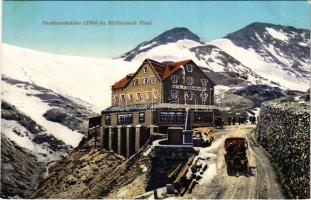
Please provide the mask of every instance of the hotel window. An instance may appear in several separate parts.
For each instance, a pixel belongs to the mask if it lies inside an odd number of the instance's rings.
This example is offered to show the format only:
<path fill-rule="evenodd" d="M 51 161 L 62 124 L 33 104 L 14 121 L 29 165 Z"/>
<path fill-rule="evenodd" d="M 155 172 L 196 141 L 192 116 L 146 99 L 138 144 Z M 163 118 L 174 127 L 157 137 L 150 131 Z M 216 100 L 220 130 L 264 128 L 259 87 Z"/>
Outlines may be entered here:
<path fill-rule="evenodd" d="M 202 87 L 206 87 L 207 85 L 207 79 L 201 79 Z"/>
<path fill-rule="evenodd" d="M 115 96 L 114 98 L 114 102 L 118 103 L 119 101 L 119 96 Z"/>
<path fill-rule="evenodd" d="M 172 75 L 171 77 L 172 83 L 178 83 L 178 75 Z"/>
<path fill-rule="evenodd" d="M 143 68 L 143 72 L 146 73 L 147 73 L 148 69 L 148 67 L 146 66 L 144 67 Z"/>
<path fill-rule="evenodd" d="M 202 101 L 206 101 L 207 100 L 207 96 L 209 96 L 204 92 L 201 93 Z"/>
<path fill-rule="evenodd" d="M 105 125 L 110 125 L 111 121 L 111 116 L 109 115 L 105 115 Z"/>
<path fill-rule="evenodd" d="M 213 120 L 212 121 L 213 117 L 213 116 L 212 112 L 195 112 L 194 115 L 194 121 L 199 122 L 210 122 L 210 124 Z"/>
<path fill-rule="evenodd" d="M 125 96 L 125 94 L 121 94 L 120 96 L 121 100 L 121 102 L 125 102 L 126 101 Z"/>
<path fill-rule="evenodd" d="M 187 72 L 192 72 L 193 70 L 193 64 L 187 64 L 186 66 Z"/>
<path fill-rule="evenodd" d="M 146 97 L 146 100 L 150 100 L 151 96 L 151 95 L 150 91 L 146 91 L 145 93 Z"/>
<path fill-rule="evenodd" d="M 156 83 L 156 79 L 153 75 L 151 78 L 150 76 L 150 82 L 151 84 L 155 84 Z"/>
<path fill-rule="evenodd" d="M 187 77 L 186 80 L 187 85 L 193 85 L 193 78 L 191 77 Z"/>
<path fill-rule="evenodd" d="M 144 77 L 143 80 L 143 85 L 147 85 L 148 83 L 148 77 Z"/>
<path fill-rule="evenodd" d="M 138 86 L 139 84 L 139 79 L 134 79 L 133 82 L 133 86 Z"/>
<path fill-rule="evenodd" d="M 133 120 L 132 114 L 121 114 L 117 115 L 118 120 L 117 122 L 119 125 L 124 124 L 130 124 L 134 121 Z"/>
<path fill-rule="evenodd" d="M 139 115 L 139 123 L 144 123 L 145 121 L 145 113 L 144 112 L 140 112 Z"/>
<path fill-rule="evenodd" d="M 185 112 L 160 112 L 159 122 L 162 123 L 167 124 L 184 123 L 185 119 Z"/>
<path fill-rule="evenodd" d="M 139 92 L 135 95 L 137 95 L 137 101 L 142 101 L 142 96 L 140 92 Z"/>
<path fill-rule="evenodd" d="M 193 92 L 191 91 L 187 91 L 186 94 L 186 99 L 188 100 L 192 100 Z"/>
<path fill-rule="evenodd" d="M 178 97 L 178 91 L 176 90 L 171 90 L 171 96 L 174 100 L 175 99 Z"/>
<path fill-rule="evenodd" d="M 128 94 L 128 98 L 130 102 L 133 101 L 133 95 L 134 94 L 130 93 Z"/>
<path fill-rule="evenodd" d="M 157 99 L 159 96 L 159 94 L 157 90 L 155 90 L 153 91 L 154 99 Z"/>

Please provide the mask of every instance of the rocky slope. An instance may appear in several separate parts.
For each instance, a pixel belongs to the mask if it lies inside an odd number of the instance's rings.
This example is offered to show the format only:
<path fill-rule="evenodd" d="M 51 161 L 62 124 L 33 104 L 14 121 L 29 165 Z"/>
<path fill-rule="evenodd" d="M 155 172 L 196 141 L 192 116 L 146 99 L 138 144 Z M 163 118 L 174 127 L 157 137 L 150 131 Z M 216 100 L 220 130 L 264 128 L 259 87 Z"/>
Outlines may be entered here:
<path fill-rule="evenodd" d="M 42 175 L 45 171 L 45 167 L 44 163 L 38 161 L 38 159 L 30 152 L 26 149 L 22 148 L 10 140 L 5 135 L 1 133 L 1 198 L 25 198 L 31 191 L 31 189 L 35 188 Z"/>
<path fill-rule="evenodd" d="M 123 157 L 118 155 L 111 151 L 100 150 L 94 149 L 94 140 L 87 140 L 78 148 L 74 150 L 65 158 L 51 167 L 49 170 L 49 176 L 45 179 L 41 181 L 36 191 L 29 196 L 31 198 L 110 198 L 132 198 L 145 192 L 146 173 L 149 163 L 149 151 L 150 146 L 147 144 L 137 153 L 127 160 Z"/>
<path fill-rule="evenodd" d="M 305 29 L 299 29 L 294 27 L 277 25 L 265 23 L 252 23 L 244 28 L 233 33 L 228 34 L 225 38 L 230 40 L 236 45 L 245 49 L 252 49 L 261 56 L 267 62 L 274 63 L 279 66 L 285 71 L 289 74 L 296 77 L 297 79 L 302 80 L 306 78 L 309 79 L 310 73 L 309 67 L 310 63 L 310 31 Z"/>
<path fill-rule="evenodd" d="M 300 29 L 288 26 L 277 25 L 255 22 L 235 32 L 229 34 L 223 38 L 204 43 L 200 41 L 199 37 L 192 33 L 186 28 L 171 29 L 149 41 L 143 42 L 131 51 L 124 54 L 119 58 L 126 60 L 139 61 L 145 58 L 150 58 L 161 62 L 170 61 L 176 61 L 186 59 L 191 59 L 207 71 L 213 71 L 216 84 L 222 84 L 231 85 L 235 82 L 228 83 L 222 80 L 224 76 L 234 80 L 238 75 L 239 81 L 235 83 L 238 85 L 266 85 L 274 87 L 279 87 L 283 90 L 295 90 L 306 91 L 308 82 L 310 78 L 310 71 L 309 67 L 310 63 L 310 31 L 305 29 Z M 187 35 L 186 42 L 182 40 L 177 30 L 183 35 Z M 161 38 L 161 42 L 158 42 L 158 38 Z"/>
<path fill-rule="evenodd" d="M 258 84 L 263 83 L 262 81 L 267 79 L 265 79 L 257 74 L 250 68 L 244 65 L 239 61 L 224 51 L 217 47 L 213 45 L 205 45 L 201 46 L 195 47 L 189 49 L 190 51 L 194 53 L 195 57 L 200 61 L 202 61 L 200 63 L 204 62 L 208 69 L 209 69 L 214 72 L 218 72 L 220 75 L 220 72 L 228 74 L 234 76 L 234 72 L 236 75 L 237 73 L 240 78 L 244 80 L 243 83 L 250 84 Z M 220 83 L 224 84 L 225 83 L 219 81 L 221 81 L 221 79 L 215 79 L 216 83 Z"/>
<path fill-rule="evenodd" d="M 25 82 L 12 79 L 6 77 L 2 77 L 1 125 L 1 159 L 3 162 L 1 164 L 1 185 L 1 198 L 18 197 L 26 197 L 37 185 L 39 180 L 43 178 L 46 173 L 47 168 L 54 162 L 60 159 L 71 151 L 75 145 L 79 143 L 81 138 L 87 131 L 87 117 L 95 114 L 93 112 L 67 98 L 56 93 L 51 90 Z M 66 133 L 71 135 L 69 139 L 63 137 Z M 77 143 L 74 143 L 75 139 Z"/>

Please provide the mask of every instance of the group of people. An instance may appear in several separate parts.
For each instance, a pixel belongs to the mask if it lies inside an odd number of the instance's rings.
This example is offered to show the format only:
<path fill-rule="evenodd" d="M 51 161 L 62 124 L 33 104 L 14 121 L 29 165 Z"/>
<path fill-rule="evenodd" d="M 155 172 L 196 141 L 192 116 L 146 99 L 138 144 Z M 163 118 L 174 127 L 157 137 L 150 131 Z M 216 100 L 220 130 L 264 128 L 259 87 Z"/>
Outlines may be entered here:
<path fill-rule="evenodd" d="M 246 124 L 248 121 L 247 122 L 247 117 L 245 116 L 240 116 L 236 117 L 228 117 L 228 120 L 227 118 L 228 125 L 235 125 L 237 122 L 240 126 L 240 124 Z M 249 120 L 250 123 L 251 121 L 251 124 L 255 124 L 256 122 L 256 117 L 254 116 L 250 116 L 248 120 Z"/>
<path fill-rule="evenodd" d="M 249 116 L 249 118 L 246 117 L 248 116 L 236 116 L 232 117 L 228 117 L 227 120 L 227 125 L 233 125 L 240 124 L 238 125 L 245 124 L 249 121 L 252 124 L 256 124 L 256 117 L 254 116 Z M 224 120 L 222 119 L 224 118 L 218 117 L 217 117 L 214 122 L 216 127 L 220 127 L 222 128 L 225 124 Z"/>

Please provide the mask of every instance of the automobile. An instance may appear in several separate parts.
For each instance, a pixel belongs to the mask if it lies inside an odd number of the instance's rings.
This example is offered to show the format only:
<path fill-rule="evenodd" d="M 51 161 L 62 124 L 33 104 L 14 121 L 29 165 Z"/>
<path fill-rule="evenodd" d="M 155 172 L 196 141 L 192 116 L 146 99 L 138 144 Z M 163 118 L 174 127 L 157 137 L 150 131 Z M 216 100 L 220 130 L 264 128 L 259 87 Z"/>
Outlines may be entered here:
<path fill-rule="evenodd" d="M 240 137 L 231 137 L 225 139 L 224 145 L 225 151 L 226 149 L 225 159 L 227 167 L 227 172 L 229 176 L 234 175 L 239 176 L 240 173 L 244 173 L 247 176 L 249 176 L 249 171 L 248 152 L 248 142 L 246 138 Z"/>

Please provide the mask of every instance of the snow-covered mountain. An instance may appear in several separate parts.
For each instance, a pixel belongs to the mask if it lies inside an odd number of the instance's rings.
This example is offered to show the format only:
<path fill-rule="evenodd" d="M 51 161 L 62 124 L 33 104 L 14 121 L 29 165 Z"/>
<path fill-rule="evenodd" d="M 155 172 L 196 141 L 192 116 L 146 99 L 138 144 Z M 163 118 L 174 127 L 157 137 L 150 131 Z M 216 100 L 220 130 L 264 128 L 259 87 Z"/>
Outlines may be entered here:
<path fill-rule="evenodd" d="M 44 176 L 48 167 L 54 162 L 62 158 L 74 148 L 78 146 L 87 131 L 88 118 L 99 114 L 99 111 L 110 105 L 110 86 L 117 80 L 121 78 L 127 73 L 135 70 L 138 64 L 118 60 L 108 59 L 86 58 L 82 57 L 57 55 L 9 45 L 3 43 L 2 54 L 1 106 L 1 156 L 1 185 L 1 197 L 6 198 L 15 197 L 19 198 L 24 197 L 37 185 L 39 180 Z"/>
<path fill-rule="evenodd" d="M 233 33 L 228 34 L 225 38 L 231 40 L 235 45 L 243 48 L 249 50 L 253 50 L 263 58 L 266 62 L 270 63 L 274 63 L 280 68 L 287 72 L 289 75 L 294 76 L 298 79 L 302 80 L 310 77 L 310 31 L 302 29 L 297 29 L 293 27 L 268 24 L 256 23 L 252 23 L 243 29 Z"/>
<path fill-rule="evenodd" d="M 176 61 L 186 59 L 192 59 L 199 65 L 214 72 L 231 72 L 238 73 L 241 77 L 246 78 L 245 83 L 250 84 L 262 84 L 279 87 L 285 90 L 288 89 L 305 91 L 309 88 L 310 72 L 310 31 L 305 29 L 298 29 L 293 27 L 269 24 L 265 23 L 253 23 L 245 27 L 220 39 L 214 40 L 203 44 L 198 37 L 187 37 L 186 41 L 178 37 L 174 37 L 175 29 L 170 30 L 151 40 L 140 44 L 133 50 L 120 57 L 125 60 L 141 61 L 146 57 L 160 61 Z M 167 36 L 168 32 L 170 38 L 179 38 L 174 42 L 170 40 L 164 41 L 166 37 L 162 37 L 163 34 Z M 187 29 L 179 28 L 188 35 L 195 35 Z M 155 42 L 155 39 L 161 37 L 161 43 Z"/>
<path fill-rule="evenodd" d="M 60 159 L 71 151 L 75 147 L 77 147 L 87 131 L 87 119 L 95 114 L 85 106 L 76 103 L 71 100 L 48 89 L 29 83 L 12 79 L 2 76 L 1 87 L 1 179 L 1 197 L 6 198 L 15 197 L 19 198 L 24 197 L 37 185 L 39 181 L 46 173 L 47 169 L 51 164 Z"/>
<path fill-rule="evenodd" d="M 190 31 L 186 28 L 173 28 L 148 41 L 143 42 L 138 45 L 132 50 L 128 52 L 121 55 L 120 58 L 127 61 L 138 60 L 142 61 L 146 58 L 150 58 L 150 55 L 154 55 L 153 58 L 158 61 L 171 60 L 175 58 L 178 60 L 177 51 L 179 55 L 182 51 L 198 45 L 203 44 L 198 36 Z M 156 57 L 157 54 L 160 57 Z"/>
<path fill-rule="evenodd" d="M 242 29 L 228 35 L 221 39 L 203 43 L 198 36 L 185 28 L 174 28 L 163 33 L 149 41 L 143 42 L 132 50 L 122 55 L 117 59 L 105 59 L 58 55 L 5 44 L 2 45 L 2 69 L 1 92 L 2 107 L 1 114 L 1 144 L 2 173 L 10 174 L 11 179 L 1 179 L 1 183 L 6 186 L 1 188 L 2 197 L 23 197 L 36 185 L 48 166 L 54 161 L 59 159 L 78 145 L 85 133 L 87 118 L 91 116 L 110 105 L 110 86 L 127 74 L 136 70 L 144 59 L 149 58 L 162 62 L 189 59 L 194 60 L 220 87 L 224 92 L 235 87 L 235 93 L 230 94 L 236 103 L 243 104 L 245 111 L 260 106 L 261 101 L 286 95 L 285 89 L 305 91 L 309 88 L 310 74 L 310 31 L 291 27 L 261 23 L 254 23 Z M 234 107 L 229 96 L 223 104 Z M 13 157 L 22 158 L 23 166 Z M 28 189 L 23 189 L 22 185 L 26 185 Z M 241 109 L 238 104 L 235 109 Z M 31 179 L 25 177 L 36 177 Z"/>
<path fill-rule="evenodd" d="M 2 74 L 7 77 L 13 79 L 26 82 L 46 88 L 50 89 L 57 93 L 73 99 L 76 101 L 80 100 L 83 103 L 88 103 L 87 107 L 97 112 L 110 105 L 110 98 L 106 98 L 111 94 L 110 87 L 114 82 L 122 78 L 128 73 L 134 71 L 141 63 L 133 61 L 134 62 L 129 62 L 120 60 L 93 58 L 74 56 L 69 56 L 53 54 L 15 46 L 7 44 L 2 44 L 2 59 L 3 61 Z"/>

